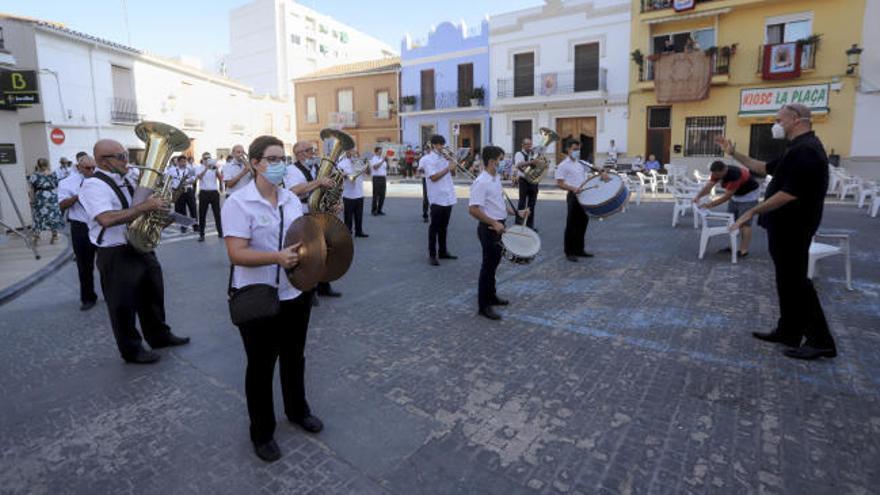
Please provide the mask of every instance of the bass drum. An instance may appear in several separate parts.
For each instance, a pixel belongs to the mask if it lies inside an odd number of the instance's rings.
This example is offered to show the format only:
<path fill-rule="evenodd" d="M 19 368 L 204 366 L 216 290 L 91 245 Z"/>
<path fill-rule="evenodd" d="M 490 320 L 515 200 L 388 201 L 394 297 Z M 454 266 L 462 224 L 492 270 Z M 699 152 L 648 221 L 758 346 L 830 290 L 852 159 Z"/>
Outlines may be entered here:
<path fill-rule="evenodd" d="M 581 193 L 578 194 L 578 200 L 587 214 L 594 217 L 604 218 L 619 212 L 626 206 L 629 198 L 629 191 L 620 176 L 611 174 L 609 182 L 604 181 L 597 175 L 587 180 Z"/>
<path fill-rule="evenodd" d="M 541 246 L 541 241 L 537 232 L 525 226 L 519 225 L 514 225 L 509 228 L 501 235 L 502 253 L 503 258 L 517 264 L 528 264 L 536 257 L 540 250 Z"/>

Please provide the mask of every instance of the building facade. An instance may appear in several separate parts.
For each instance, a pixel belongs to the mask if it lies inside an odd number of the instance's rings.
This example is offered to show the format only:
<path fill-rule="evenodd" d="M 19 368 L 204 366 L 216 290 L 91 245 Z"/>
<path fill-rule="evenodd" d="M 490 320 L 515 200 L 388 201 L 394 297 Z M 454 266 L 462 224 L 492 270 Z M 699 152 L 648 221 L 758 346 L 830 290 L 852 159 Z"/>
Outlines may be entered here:
<path fill-rule="evenodd" d="M 539 129 L 547 126 L 563 138 L 570 136 L 586 144 L 581 156 L 602 160 L 613 138 L 620 153 L 627 151 L 626 118 L 627 112 L 629 32 L 630 28 L 630 5 L 628 0 L 548 0 L 541 6 L 493 16 L 490 21 L 490 78 L 492 141 L 509 151 L 519 149 L 524 137 L 540 143 Z M 556 162 L 560 159 L 559 146 L 554 146 Z"/>
<path fill-rule="evenodd" d="M 490 104 L 489 85 L 489 21 L 483 21 L 477 30 L 469 30 L 465 24 L 441 23 L 428 36 L 424 42 L 415 42 L 408 36 L 403 40 L 401 48 L 401 124 L 404 144 L 423 147 L 432 134 L 441 134 L 449 146 L 477 151 L 491 140 L 488 108 Z"/>
<path fill-rule="evenodd" d="M 294 80 L 297 140 L 313 141 L 321 149 L 320 129 L 331 128 L 343 131 L 351 136 L 355 142 L 356 148 L 362 154 L 372 152 L 375 145 L 385 143 L 399 143 L 400 129 L 396 106 L 399 96 L 400 59 L 396 57 L 330 67 Z"/>
<path fill-rule="evenodd" d="M 852 148 L 852 134 L 857 78 L 847 72 L 846 50 L 861 40 L 862 23 L 852 23 L 864 14 L 864 0 L 829 2 L 821 0 L 703 0 L 684 10 L 665 0 L 632 1 L 632 47 L 640 52 L 642 63 L 631 62 L 630 80 L 635 89 L 630 97 L 629 120 L 630 149 L 633 153 L 654 154 L 664 163 L 672 163 L 703 169 L 722 153 L 714 142 L 714 137 L 726 133 L 737 145 L 737 149 L 763 161 L 776 157 L 784 147 L 784 142 L 772 139 L 770 131 L 775 113 L 785 103 L 800 102 L 812 107 L 815 130 L 826 146 L 828 153 L 848 157 Z M 670 67 L 682 61 L 707 64 L 711 74 L 708 78 L 708 95 L 688 94 L 668 89 L 669 76 L 680 89 L 707 75 Z"/>
<path fill-rule="evenodd" d="M 844 158 L 844 166 L 859 176 L 876 180 L 880 179 L 880 141 L 877 137 L 878 124 L 877 117 L 880 113 L 880 40 L 880 32 L 877 28 L 877 19 L 880 19 L 880 0 L 866 0 L 863 19 L 861 48 L 865 50 L 860 55 L 859 65 L 855 71 L 858 77 L 855 102 L 855 111 L 850 156 Z"/>
<path fill-rule="evenodd" d="M 256 92 L 283 97 L 288 96 L 291 89 L 291 80 L 312 72 L 333 66 L 394 56 L 394 49 L 381 41 L 292 0 L 255 0 L 230 11 L 230 52 L 226 60 L 230 77 L 253 87 Z"/>
<path fill-rule="evenodd" d="M 79 150 L 90 153 L 96 140 L 107 138 L 122 142 L 134 159 L 145 147 L 133 132 L 136 124 L 145 120 L 155 120 L 177 127 L 188 135 L 192 144 L 187 153 L 197 155 L 207 151 L 215 155 L 226 155 L 235 143 L 247 144 L 260 134 L 274 134 L 285 142 L 289 151 L 292 145 L 294 117 L 289 101 L 265 96 L 256 96 L 249 86 L 131 48 L 68 29 L 58 24 L 6 16 L 0 18 L 5 48 L 14 56 L 19 69 L 26 68 L 35 72 L 40 103 L 12 111 L 2 111 L 4 127 L 15 128 L 7 122 L 17 121 L 19 142 L 16 146 L 17 163 L 1 165 L 19 206 L 28 217 L 26 175 L 32 172 L 38 158 L 47 158 L 54 167 L 62 156 L 72 160 Z"/>

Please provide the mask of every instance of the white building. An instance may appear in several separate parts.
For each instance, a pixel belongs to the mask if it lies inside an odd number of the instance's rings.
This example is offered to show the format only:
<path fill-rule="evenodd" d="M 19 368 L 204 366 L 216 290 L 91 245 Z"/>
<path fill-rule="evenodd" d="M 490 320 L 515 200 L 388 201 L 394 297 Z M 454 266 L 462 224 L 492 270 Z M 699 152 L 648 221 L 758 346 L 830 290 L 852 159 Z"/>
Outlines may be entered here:
<path fill-rule="evenodd" d="M 0 165 L 28 222 L 26 175 L 32 172 L 38 158 L 47 158 L 54 167 L 62 156 L 72 159 L 79 150 L 90 152 L 97 139 L 110 138 L 121 142 L 134 155 L 145 146 L 134 134 L 134 126 L 142 120 L 155 120 L 178 127 L 191 138 L 192 146 L 187 152 L 197 156 L 206 151 L 216 155 L 226 155 L 235 143 L 248 144 L 256 135 L 273 134 L 283 140 L 289 151 L 295 139 L 293 131 L 293 107 L 288 101 L 266 96 L 256 97 L 251 88 L 240 83 L 128 47 L 64 28 L 62 25 L 10 16 L 0 16 L 5 48 L 15 60 L 18 70 L 37 70 L 40 103 L 27 108 L 0 112 L 1 143 L 15 143 L 17 164 Z M 0 191 L 2 214 L 8 219 L 11 211 L 4 191 Z M 58 144 L 50 138 L 53 133 L 65 136 Z"/>
<path fill-rule="evenodd" d="M 285 97 L 293 91 L 291 79 L 329 67 L 348 63 L 372 60 L 396 55 L 393 48 L 373 37 L 291 0 L 254 0 L 230 12 L 230 53 L 226 60 L 230 77 L 250 85 L 258 92 Z M 388 26 L 376 26 L 383 29 Z"/>
<path fill-rule="evenodd" d="M 539 128 L 548 127 L 557 132 L 561 138 L 586 136 L 588 149 L 581 151 L 583 158 L 593 155 L 601 161 L 607 152 L 610 140 L 615 139 L 618 152 L 625 152 L 627 145 L 627 100 L 629 73 L 630 0 L 547 0 L 543 6 L 493 16 L 490 20 L 490 78 L 492 130 L 492 141 L 509 151 L 519 150 L 522 138 L 531 137 L 536 144 L 540 142 Z"/>
<path fill-rule="evenodd" d="M 866 0 L 865 13 L 863 17 L 863 37 L 860 45 L 864 50 L 861 56 L 858 71 L 858 82 L 850 157 L 845 159 L 843 165 L 854 174 L 871 179 L 880 179 L 880 142 L 877 138 L 878 125 L 876 119 L 880 112 L 880 53 L 877 49 L 880 45 L 880 31 L 876 27 L 876 21 L 880 16 L 880 0 Z"/>

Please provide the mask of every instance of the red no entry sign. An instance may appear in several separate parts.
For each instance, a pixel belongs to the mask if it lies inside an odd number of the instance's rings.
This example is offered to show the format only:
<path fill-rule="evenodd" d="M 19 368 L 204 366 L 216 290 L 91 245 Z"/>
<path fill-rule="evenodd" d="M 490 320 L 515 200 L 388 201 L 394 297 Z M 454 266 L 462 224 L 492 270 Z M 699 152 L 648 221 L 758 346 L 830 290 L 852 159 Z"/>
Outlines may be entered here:
<path fill-rule="evenodd" d="M 63 144 L 65 140 L 65 133 L 59 128 L 54 128 L 50 134 L 50 139 L 54 144 L 59 145 Z"/>

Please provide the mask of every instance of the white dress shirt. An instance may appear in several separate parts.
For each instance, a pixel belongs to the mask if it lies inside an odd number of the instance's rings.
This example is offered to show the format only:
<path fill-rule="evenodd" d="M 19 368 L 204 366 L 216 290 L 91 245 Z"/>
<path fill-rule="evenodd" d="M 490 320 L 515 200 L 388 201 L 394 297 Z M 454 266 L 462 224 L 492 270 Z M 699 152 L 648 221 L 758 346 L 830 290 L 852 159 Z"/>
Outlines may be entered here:
<path fill-rule="evenodd" d="M 200 180 L 198 178 L 199 188 L 200 191 L 218 191 L 219 187 L 219 170 L 216 166 L 213 169 L 201 164 L 195 167 L 194 173 L 196 177 L 204 171 L 205 173 Z"/>
<path fill-rule="evenodd" d="M 501 221 L 507 218 L 507 210 L 503 194 L 503 188 L 500 174 L 498 172 L 493 176 L 484 170 L 476 179 L 471 186 L 469 204 L 469 206 L 479 206 L 480 210 L 489 217 L 495 220 Z"/>
<path fill-rule="evenodd" d="M 287 167 L 287 171 L 283 183 L 285 188 L 289 190 L 298 185 L 307 183 L 308 180 L 299 168 L 295 165 L 291 165 Z M 303 196 L 299 197 L 304 215 L 309 212 L 308 199 L 311 193 L 308 193 Z"/>
<path fill-rule="evenodd" d="M 85 179 L 79 172 L 74 172 L 69 175 L 59 183 L 57 191 L 58 199 L 59 203 L 78 195 Z M 88 223 L 88 216 L 79 199 L 66 209 L 67 217 L 70 221 L 76 221 L 84 223 Z"/>
<path fill-rule="evenodd" d="M 234 160 L 225 164 L 222 171 L 225 182 L 233 179 L 244 169 L 244 165 Z M 233 187 L 227 187 L 227 194 L 231 194 L 244 188 L 248 183 L 252 181 L 252 174 L 250 173 L 240 178 L 238 182 Z"/>
<path fill-rule="evenodd" d="M 71 166 L 64 167 L 59 165 L 59 166 L 55 171 L 56 178 L 60 181 L 68 177 L 74 173 L 73 167 Z"/>
<path fill-rule="evenodd" d="M 278 206 L 272 206 L 259 192 L 255 183 L 251 182 L 232 195 L 224 202 L 221 212 L 221 219 L 225 237 L 235 237 L 249 240 L 249 246 L 252 250 L 267 252 L 277 252 L 279 241 L 279 224 L 281 220 L 279 206 L 283 211 L 283 224 L 280 234 L 283 238 L 292 222 L 303 215 L 299 200 L 287 190 L 279 187 L 277 192 L 278 198 Z M 253 284 L 267 284 L 274 286 L 278 264 L 253 267 L 235 266 L 233 270 L 232 288 L 239 288 Z M 280 272 L 278 288 L 280 300 L 290 300 L 299 296 L 302 292 L 292 286 L 282 268 Z"/>
<path fill-rule="evenodd" d="M 80 190 L 79 199 L 87 215 L 89 230 L 89 236 L 93 245 L 100 247 L 112 247 L 126 244 L 127 223 L 106 228 L 102 243 L 98 244 L 97 240 L 103 227 L 95 218 L 103 212 L 122 210 L 123 206 L 118 197 L 111 187 L 100 179 L 93 177 L 85 180 Z M 126 186 L 130 182 L 116 174 L 107 173 L 98 168 L 94 174 L 104 174 L 111 178 L 120 188 L 130 207 L 132 202 L 131 195 Z"/>
<path fill-rule="evenodd" d="M 347 179 L 343 179 L 343 192 L 342 197 L 349 199 L 356 199 L 364 197 L 363 186 L 364 174 L 360 174 L 354 182 Z M 355 174 L 354 173 L 352 161 L 348 158 L 343 158 L 337 165 L 338 169 L 343 172 L 346 176 Z"/>
<path fill-rule="evenodd" d="M 171 185 L 172 189 L 176 189 L 181 186 L 181 180 L 183 183 L 183 187 L 187 188 L 191 187 L 195 180 L 195 176 L 194 171 L 187 165 L 182 168 L 177 165 L 168 168 L 164 174 L 172 179 Z"/>
<path fill-rule="evenodd" d="M 570 157 L 566 157 L 563 161 L 558 164 L 555 173 L 555 179 L 557 180 L 562 179 L 566 185 L 576 188 L 581 187 L 586 178 L 586 174 L 584 168 L 579 162 L 573 161 Z"/>
<path fill-rule="evenodd" d="M 427 197 L 430 204 L 435 204 L 441 206 L 450 206 L 456 204 L 456 198 L 454 185 L 451 173 L 447 173 L 437 181 L 432 181 L 431 177 L 449 166 L 449 162 L 434 150 L 432 152 L 422 157 L 419 162 L 419 168 L 423 170 L 426 178 Z"/>
<path fill-rule="evenodd" d="M 369 163 L 371 167 L 373 167 L 381 163 L 381 166 L 378 168 L 371 168 L 372 176 L 375 177 L 383 177 L 387 176 L 387 167 L 386 160 L 381 156 L 376 155 L 371 158 Z"/>
<path fill-rule="evenodd" d="M 515 152 L 511 174 L 514 177 L 518 177 L 522 173 L 518 167 L 521 163 L 527 162 L 531 160 L 534 154 L 530 152 L 528 154 L 523 150 Z"/>

